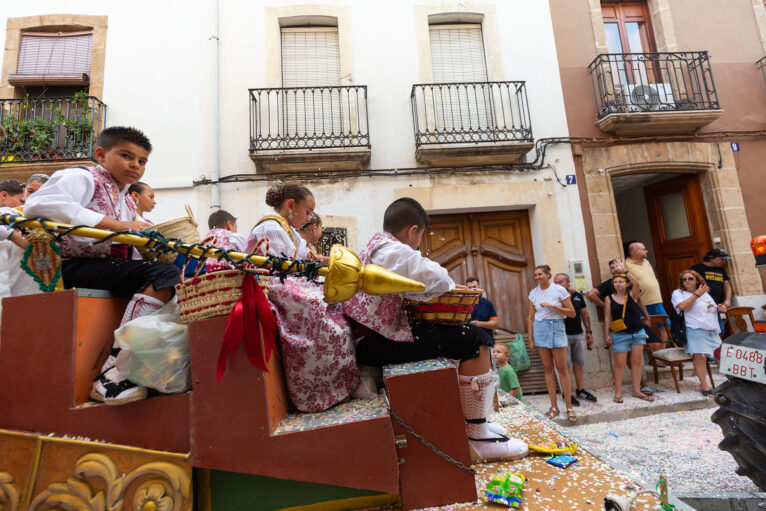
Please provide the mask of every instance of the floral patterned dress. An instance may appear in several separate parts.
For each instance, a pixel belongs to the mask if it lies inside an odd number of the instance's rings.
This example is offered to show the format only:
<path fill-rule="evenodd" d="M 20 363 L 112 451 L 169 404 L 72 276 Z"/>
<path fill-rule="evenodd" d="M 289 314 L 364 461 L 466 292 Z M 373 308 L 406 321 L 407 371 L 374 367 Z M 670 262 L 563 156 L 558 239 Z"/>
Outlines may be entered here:
<path fill-rule="evenodd" d="M 277 320 L 280 336 L 280 343 L 288 392 L 293 403 L 298 410 L 306 412 L 319 412 L 331 407 L 346 398 L 359 383 L 359 374 L 350 326 L 344 315 L 340 304 L 327 304 L 323 299 L 323 281 L 311 282 L 299 277 L 287 277 L 282 283 L 278 277 L 270 277 L 268 297 Z"/>

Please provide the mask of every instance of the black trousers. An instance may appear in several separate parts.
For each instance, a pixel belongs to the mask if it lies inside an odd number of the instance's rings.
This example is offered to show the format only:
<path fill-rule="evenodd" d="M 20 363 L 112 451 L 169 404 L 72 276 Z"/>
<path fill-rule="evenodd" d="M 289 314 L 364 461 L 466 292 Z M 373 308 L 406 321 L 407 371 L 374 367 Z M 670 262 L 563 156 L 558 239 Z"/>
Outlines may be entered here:
<path fill-rule="evenodd" d="M 357 359 L 360 364 L 376 366 L 417 361 L 440 357 L 464 361 L 478 357 L 480 352 L 480 346 L 489 346 L 493 345 L 493 339 L 482 329 L 473 325 L 456 326 L 425 322 L 413 321 L 410 325 L 415 342 L 399 342 L 390 340 L 377 333 L 370 334 L 361 339 L 356 348 Z"/>
<path fill-rule="evenodd" d="M 173 289 L 180 279 L 180 271 L 173 263 L 155 262 L 136 260 L 126 260 L 111 258 L 98 259 L 86 258 L 65 259 L 62 263 L 62 275 L 66 289 L 75 288 L 85 288 L 106 290 L 118 296 L 129 298 L 145 289 L 151 284 L 157 290 L 168 288 Z"/>

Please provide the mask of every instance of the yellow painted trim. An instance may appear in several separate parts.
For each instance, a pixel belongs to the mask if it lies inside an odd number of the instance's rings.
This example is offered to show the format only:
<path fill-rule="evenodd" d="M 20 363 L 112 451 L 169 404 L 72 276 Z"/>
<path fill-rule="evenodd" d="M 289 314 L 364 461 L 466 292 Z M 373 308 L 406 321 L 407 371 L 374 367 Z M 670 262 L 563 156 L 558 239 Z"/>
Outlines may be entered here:
<path fill-rule="evenodd" d="M 63 438 L 59 437 L 33 434 L 15 431 L 0 429 L 0 435 L 32 437 L 36 437 L 38 441 L 49 443 L 66 443 L 72 445 L 106 447 L 132 452 L 154 455 L 160 455 L 185 461 L 190 458 L 190 453 L 178 453 L 167 451 L 160 451 L 147 449 L 119 444 Z"/>
<path fill-rule="evenodd" d="M 41 438 L 38 436 L 35 442 L 35 448 L 33 456 L 33 462 L 30 468 L 30 472 L 24 488 L 24 493 L 21 502 L 20 509 L 25 510 L 28 508 L 33 495 L 38 474 L 42 448 Z"/>
<path fill-rule="evenodd" d="M 298 506 L 280 509 L 279 511 L 341 511 L 368 507 L 399 504 L 400 500 L 399 495 L 393 494 L 384 494 L 382 495 L 368 496 L 328 501 L 302 506 Z"/>

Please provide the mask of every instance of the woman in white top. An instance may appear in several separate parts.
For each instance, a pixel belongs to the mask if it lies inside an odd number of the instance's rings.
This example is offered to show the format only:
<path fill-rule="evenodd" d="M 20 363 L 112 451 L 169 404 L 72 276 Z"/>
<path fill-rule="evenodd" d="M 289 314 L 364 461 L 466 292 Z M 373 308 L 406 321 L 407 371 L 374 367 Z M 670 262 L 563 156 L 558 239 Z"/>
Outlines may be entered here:
<path fill-rule="evenodd" d="M 708 293 L 709 287 L 698 272 L 691 270 L 685 270 L 680 275 L 679 289 L 673 291 L 671 298 L 672 303 L 678 315 L 683 312 L 686 325 L 686 352 L 693 355 L 693 365 L 700 382 L 700 393 L 709 398 L 713 393 L 706 381 L 706 361 L 721 344 L 717 305 L 713 299 Z"/>
<path fill-rule="evenodd" d="M 295 182 L 284 183 L 280 181 L 266 192 L 266 204 L 274 208 L 275 214 L 268 214 L 261 218 L 253 228 L 247 240 L 247 252 L 252 251 L 259 240 L 266 238 L 269 244 L 268 253 L 275 256 L 284 256 L 295 259 L 304 259 L 309 257 L 310 251 L 306 242 L 297 231 L 308 222 L 315 207 L 315 199 L 308 188 Z M 259 246 L 259 252 L 265 253 L 265 249 Z"/>
<path fill-rule="evenodd" d="M 545 372 L 546 385 L 551 403 L 551 406 L 545 416 L 551 419 L 559 415 L 554 368 L 558 373 L 569 421 L 576 422 L 577 418 L 571 403 L 571 385 L 567 362 L 568 342 L 563 317 L 574 317 L 575 313 L 569 293 L 564 287 L 550 283 L 551 269 L 547 264 L 535 267 L 533 276 L 538 285 L 529 294 L 528 328 L 530 350 L 537 346 Z"/>
<path fill-rule="evenodd" d="M 150 225 L 154 225 L 153 223 L 145 218 L 145 214 L 151 212 L 154 208 L 156 204 L 155 195 L 153 190 L 148 184 L 139 181 L 129 186 L 128 192 L 136 205 L 136 220 L 146 223 Z"/>
<path fill-rule="evenodd" d="M 319 412 L 339 403 L 349 395 L 360 382 L 351 329 L 344 315 L 341 304 L 328 304 L 323 300 L 324 285 L 322 277 L 313 282 L 301 277 L 289 276 L 283 280 L 274 275 L 268 279 L 268 299 L 278 323 L 283 367 L 289 396 L 298 410 L 306 412 Z M 275 213 L 264 216 L 252 230 L 247 241 L 247 251 L 252 252 L 257 247 L 259 253 L 301 259 L 312 258 L 307 245 L 296 229 L 307 223 L 315 205 L 315 200 L 308 188 L 297 183 L 279 183 L 267 191 L 266 203 L 274 208 Z M 269 239 L 268 251 L 263 244 L 257 246 L 258 240 Z"/>

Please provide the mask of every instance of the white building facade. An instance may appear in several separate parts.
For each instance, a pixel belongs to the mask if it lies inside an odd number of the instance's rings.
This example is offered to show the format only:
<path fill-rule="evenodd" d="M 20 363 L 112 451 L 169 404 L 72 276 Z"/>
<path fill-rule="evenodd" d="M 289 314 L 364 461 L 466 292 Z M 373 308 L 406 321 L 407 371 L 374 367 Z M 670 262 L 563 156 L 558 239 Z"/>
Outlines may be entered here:
<path fill-rule="evenodd" d="M 0 89 L 1 98 L 23 98 L 25 93 L 51 96 L 44 83 L 27 86 L 17 75 L 23 37 L 36 33 L 92 32 L 88 92 L 107 105 L 104 125 L 133 125 L 143 130 L 155 144 L 144 180 L 155 189 L 158 206 L 148 217 L 156 223 L 183 215 L 183 204 L 192 204 L 204 233 L 208 214 L 219 206 L 236 215 L 242 232 L 268 211 L 264 193 L 277 179 L 301 181 L 312 189 L 324 227 L 337 228 L 350 247 L 359 250 L 382 225 L 383 210 L 394 199 L 408 196 L 419 200 L 434 218 L 424 243 L 427 253 L 449 268 L 456 281 L 477 275 L 499 312 L 503 329 L 526 332 L 526 295 L 534 284 L 530 276 L 535 265 L 548 264 L 554 271 L 583 274 L 581 286 L 590 286 L 585 233 L 570 147 L 550 140 L 568 134 L 549 4 L 538 0 L 459 2 L 392 0 L 324 1 L 308 4 L 279 0 L 248 2 L 241 0 L 108 3 L 82 0 L 43 0 L 29 4 L 2 4 L 0 18 L 7 30 Z M 65 159 L 49 156 L 56 161 L 2 160 L 0 174 L 13 175 L 65 166 Z M 595 378 L 606 367 L 595 353 L 586 370 Z"/>

